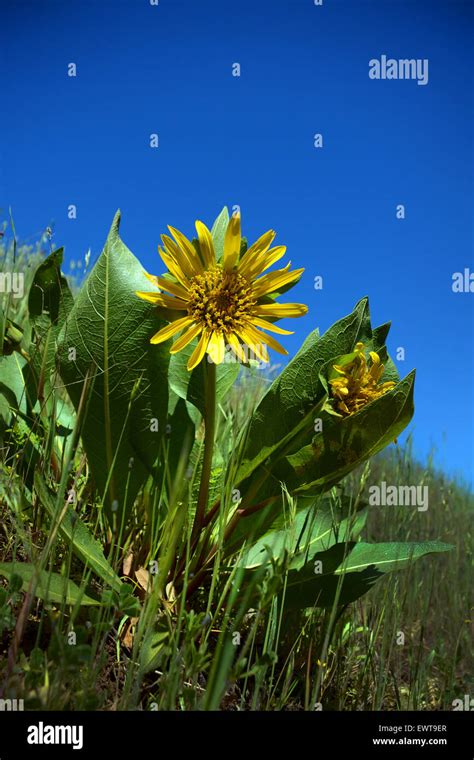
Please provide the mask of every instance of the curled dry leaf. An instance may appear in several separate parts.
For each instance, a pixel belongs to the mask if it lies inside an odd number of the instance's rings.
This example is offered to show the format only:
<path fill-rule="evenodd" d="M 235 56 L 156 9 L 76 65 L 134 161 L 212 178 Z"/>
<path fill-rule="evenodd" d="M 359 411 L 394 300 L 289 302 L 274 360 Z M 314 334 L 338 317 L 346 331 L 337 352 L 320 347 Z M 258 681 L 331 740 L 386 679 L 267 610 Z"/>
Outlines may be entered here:
<path fill-rule="evenodd" d="M 133 558 L 134 558 L 133 552 L 130 551 L 126 556 L 123 562 L 123 574 L 129 577 L 131 577 L 131 570 L 133 562 Z"/>
<path fill-rule="evenodd" d="M 150 572 L 143 567 L 140 567 L 135 573 L 135 577 L 140 587 L 145 591 L 150 591 L 151 585 Z"/>

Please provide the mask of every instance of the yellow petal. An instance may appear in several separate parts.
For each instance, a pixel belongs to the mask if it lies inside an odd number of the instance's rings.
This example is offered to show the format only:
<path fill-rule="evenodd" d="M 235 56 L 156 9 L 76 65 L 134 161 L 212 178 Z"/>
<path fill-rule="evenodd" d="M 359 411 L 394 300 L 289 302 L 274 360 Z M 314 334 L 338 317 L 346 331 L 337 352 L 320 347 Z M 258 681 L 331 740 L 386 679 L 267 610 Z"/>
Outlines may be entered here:
<path fill-rule="evenodd" d="M 224 338 L 222 332 L 214 331 L 211 334 L 209 342 L 207 349 L 207 352 L 211 358 L 214 364 L 220 364 L 223 362 L 225 355 L 225 343 Z"/>
<path fill-rule="evenodd" d="M 278 334 L 285 335 L 290 335 L 294 334 L 294 331 L 289 331 L 281 328 L 263 319 L 256 317 L 251 317 L 252 324 L 253 324 L 264 329 Z"/>
<path fill-rule="evenodd" d="M 223 267 L 225 271 L 230 272 L 237 265 L 240 253 L 241 237 L 240 214 L 237 213 L 232 215 L 227 227 L 224 242 L 224 246 Z"/>
<path fill-rule="evenodd" d="M 257 316 L 281 318 L 290 317 L 299 317 L 305 315 L 308 310 L 307 306 L 303 304 L 293 303 L 274 303 L 272 304 L 261 304 L 254 307 L 254 312 Z"/>
<path fill-rule="evenodd" d="M 187 310 L 188 306 L 188 303 L 176 298 L 159 293 L 147 292 L 141 292 L 137 291 L 136 295 L 142 299 L 154 304 L 154 305 L 163 307 L 168 309 L 181 310 Z"/>
<path fill-rule="evenodd" d="M 369 355 L 372 361 L 373 365 L 379 365 L 380 363 L 380 359 L 379 354 L 373 351 L 371 351 L 370 350 Z"/>
<path fill-rule="evenodd" d="M 277 292 L 279 288 L 296 281 L 298 281 L 304 271 L 304 268 L 287 272 L 286 268 L 282 270 L 277 270 L 262 277 L 253 284 L 253 292 L 256 297 L 259 297 L 273 292 Z"/>
<path fill-rule="evenodd" d="M 186 290 L 189 286 L 189 281 L 184 272 L 177 262 L 168 254 L 164 252 L 160 247 L 159 249 L 159 253 L 165 265 L 169 271 L 178 281 Z"/>
<path fill-rule="evenodd" d="M 271 336 L 267 335 L 260 331 L 248 325 L 245 329 L 255 342 L 256 343 L 266 344 L 271 348 L 281 354 L 286 355 L 288 354 L 288 351 L 277 341 Z"/>
<path fill-rule="evenodd" d="M 276 234 L 273 230 L 269 230 L 247 249 L 239 265 L 239 273 L 243 275 L 247 274 L 255 262 L 263 254 L 268 250 Z"/>
<path fill-rule="evenodd" d="M 283 257 L 286 252 L 286 246 L 278 246 L 263 253 L 256 259 L 251 267 L 247 276 L 256 277 Z"/>
<path fill-rule="evenodd" d="M 156 281 L 158 286 L 162 290 L 167 291 L 181 299 L 185 301 L 189 301 L 189 294 L 185 287 L 174 282 L 166 278 L 162 277 L 156 277 Z"/>
<path fill-rule="evenodd" d="M 204 357 L 209 339 L 209 333 L 204 330 L 197 345 L 188 361 L 187 366 L 187 370 L 192 371 L 196 365 L 197 366 Z"/>
<path fill-rule="evenodd" d="M 197 273 L 195 267 L 185 251 L 179 246 L 167 235 L 162 235 L 161 237 L 166 253 L 179 265 L 186 276 L 190 279 Z"/>
<path fill-rule="evenodd" d="M 202 273 L 203 267 L 197 252 L 192 243 L 185 235 L 178 230 L 168 225 L 168 228 L 178 244 L 179 247 L 184 251 L 196 274 Z"/>
<path fill-rule="evenodd" d="M 157 299 L 162 295 L 158 292 L 147 292 L 135 291 L 135 295 L 136 295 L 143 300 L 147 301 L 151 303 L 155 304 Z"/>
<path fill-rule="evenodd" d="M 229 333 L 226 337 L 227 341 L 239 361 L 240 360 L 243 364 L 247 363 L 247 358 L 245 352 L 236 336 L 232 333 Z"/>
<path fill-rule="evenodd" d="M 200 246 L 200 249 L 206 268 L 211 268 L 216 263 L 214 247 L 211 233 L 205 224 L 197 220 L 195 224 Z"/>
<path fill-rule="evenodd" d="M 174 342 L 170 350 L 170 354 L 175 354 L 187 346 L 195 337 L 201 333 L 202 329 L 202 325 L 194 324 L 181 336 Z"/>
<path fill-rule="evenodd" d="M 151 338 L 150 343 L 154 344 L 158 344 L 167 340 L 192 322 L 192 317 L 185 317 L 174 321 L 170 324 L 163 328 L 158 332 Z"/>
<path fill-rule="evenodd" d="M 265 285 L 270 284 L 279 277 L 287 274 L 291 265 L 291 262 L 288 262 L 286 266 L 282 269 L 278 269 L 258 279 L 254 279 L 252 283 L 251 283 L 253 294 L 256 298 L 265 293 L 260 292 L 261 290 L 265 290 Z M 271 287 L 269 292 L 274 291 Z"/>
<path fill-rule="evenodd" d="M 261 361 L 269 362 L 269 357 L 268 352 L 263 344 L 255 341 L 250 331 L 249 331 L 247 327 L 240 329 L 237 333 L 238 335 L 244 343 L 248 346 L 258 359 L 263 360 Z"/>
<path fill-rule="evenodd" d="M 158 286 L 158 277 L 154 275 L 150 274 L 145 271 L 144 270 L 144 274 L 150 282 L 152 282 L 157 288 Z"/>

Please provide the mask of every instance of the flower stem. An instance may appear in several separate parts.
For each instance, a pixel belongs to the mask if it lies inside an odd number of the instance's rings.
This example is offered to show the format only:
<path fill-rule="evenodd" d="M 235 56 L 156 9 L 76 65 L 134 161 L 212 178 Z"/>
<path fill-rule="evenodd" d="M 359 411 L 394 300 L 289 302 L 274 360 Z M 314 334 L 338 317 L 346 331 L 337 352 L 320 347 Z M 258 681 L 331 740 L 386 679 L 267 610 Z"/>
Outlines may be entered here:
<path fill-rule="evenodd" d="M 205 370 L 205 429 L 204 452 L 200 484 L 197 505 L 191 539 L 192 545 L 198 537 L 204 524 L 205 516 L 205 511 L 208 499 L 214 445 L 215 431 L 216 405 L 216 365 L 213 363 L 204 364 Z"/>

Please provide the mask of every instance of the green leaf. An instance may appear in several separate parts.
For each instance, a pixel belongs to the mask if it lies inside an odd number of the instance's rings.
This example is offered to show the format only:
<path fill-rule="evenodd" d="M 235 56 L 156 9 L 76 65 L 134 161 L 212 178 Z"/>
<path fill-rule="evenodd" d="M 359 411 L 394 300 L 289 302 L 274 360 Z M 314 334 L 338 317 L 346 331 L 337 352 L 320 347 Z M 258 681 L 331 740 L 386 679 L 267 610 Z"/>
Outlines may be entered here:
<path fill-rule="evenodd" d="M 241 507 L 244 511 L 250 508 L 250 513 L 239 521 L 227 549 L 233 552 L 249 535 L 256 538 L 265 532 L 282 508 L 282 484 L 292 494 L 310 493 L 317 494 L 326 491 L 356 466 L 394 440 L 410 420 L 413 413 L 413 375 L 409 376 L 391 391 L 352 417 L 343 419 L 328 407 L 327 371 L 338 356 L 351 353 L 358 341 L 363 342 L 367 350 L 376 350 L 386 359 L 386 349 L 378 343 L 387 336 L 388 326 L 383 326 L 372 333 L 367 299 L 361 299 L 351 314 L 335 323 L 321 338 L 316 331 L 308 336 L 300 350 L 275 381 L 256 409 L 247 431 L 243 460 L 235 479 L 243 499 Z M 323 430 L 315 433 L 315 420 L 323 421 Z M 262 509 L 253 508 L 262 503 Z"/>
<path fill-rule="evenodd" d="M 63 322 L 72 307 L 73 299 L 66 279 L 61 271 L 64 249 L 60 248 L 50 254 L 38 267 L 34 275 L 28 298 L 28 307 L 30 318 L 34 319 L 46 314 L 53 325 Z"/>
<path fill-rule="evenodd" d="M 224 207 L 212 226 L 211 233 L 213 240 L 216 257 L 217 262 L 222 259 L 224 250 L 224 243 L 225 235 L 229 221 L 229 213 L 227 207 Z"/>
<path fill-rule="evenodd" d="M 150 305 L 135 295 L 135 291 L 146 291 L 151 288 L 141 265 L 119 237 L 120 212 L 116 213 L 103 251 L 76 299 L 71 315 L 60 334 L 59 359 L 61 375 L 74 404 L 78 408 L 86 374 L 92 373 L 94 380 L 82 429 L 82 437 L 95 480 L 101 494 L 107 493 L 106 507 L 110 515 L 111 504 L 116 501 L 119 515 L 130 507 L 144 481 L 153 471 L 166 423 L 168 404 L 167 372 L 169 360 L 169 344 L 151 345 L 150 338 L 164 325 Z"/>
<path fill-rule="evenodd" d="M 361 542 L 355 544 L 350 553 L 345 565 L 337 568 L 336 573 L 345 573 L 359 572 L 369 567 L 374 567 L 381 572 L 389 572 L 401 569 L 408 564 L 428 554 L 444 552 L 454 549 L 453 545 L 444 543 L 440 541 L 424 541 L 422 542 L 392 542 L 372 544 Z"/>
<path fill-rule="evenodd" d="M 323 432 L 316 434 L 311 444 L 290 455 L 275 468 L 274 475 L 284 481 L 291 492 L 317 491 L 329 489 L 348 473 L 396 439 L 410 421 L 414 411 L 413 396 L 415 373 L 414 371 L 383 396 L 362 408 L 358 413 L 344 418 L 328 417 L 324 422 Z"/>
<path fill-rule="evenodd" d="M 272 384 L 255 411 L 248 430 L 248 442 L 244 452 L 242 464 L 237 477 L 238 483 L 249 475 L 272 454 L 283 447 L 302 431 L 306 433 L 307 441 L 311 439 L 314 429 L 314 418 L 318 416 L 326 394 L 319 373 L 324 364 L 337 355 L 352 351 L 356 343 L 361 340 L 366 342 L 371 339 L 370 318 L 367 298 L 358 302 L 353 312 L 333 325 L 321 338 L 317 330 L 309 335 L 298 352 Z"/>
<path fill-rule="evenodd" d="M 40 388 L 43 388 L 43 395 L 46 399 L 46 417 L 51 413 L 54 402 L 54 394 L 50 386 L 50 373 L 55 369 L 57 340 L 61 329 L 73 307 L 73 298 L 66 279 L 61 272 L 63 257 L 63 248 L 59 248 L 50 254 L 36 269 L 28 296 L 28 308 L 34 345 L 30 350 L 31 359 L 25 370 L 28 389 L 28 400 L 31 406 L 35 404 Z"/>
<path fill-rule="evenodd" d="M 338 543 L 325 552 L 314 555 L 311 562 L 299 570 L 288 572 L 285 596 L 285 608 L 289 610 L 315 606 L 324 607 L 331 607 L 337 602 L 338 606 L 343 606 L 354 601 L 368 591 L 385 573 L 403 568 L 408 564 L 428 554 L 450 551 L 453 546 L 437 541 L 369 544 L 363 543 Z M 322 565 L 316 567 L 316 561 Z"/>
<path fill-rule="evenodd" d="M 33 590 L 35 596 L 45 601 L 53 603 L 65 603 L 69 605 L 86 605 L 91 606 L 100 605 L 99 601 L 89 596 L 71 580 L 59 574 L 43 570 L 38 572 L 34 564 L 11 562 L 7 563 L 0 563 L 0 574 L 9 580 L 14 575 L 22 578 L 22 590 L 26 592 L 30 587 L 31 581 L 35 584 Z"/>
<path fill-rule="evenodd" d="M 191 373 L 187 369 L 187 362 L 195 346 L 197 341 L 193 341 L 181 351 L 171 356 L 169 368 L 169 381 L 170 387 L 178 396 L 191 404 L 203 415 L 205 411 L 205 387 L 204 382 L 206 357 Z M 222 401 L 236 380 L 240 370 L 240 363 L 234 362 L 225 362 L 216 366 L 216 398 L 218 403 Z M 196 425 L 198 420 L 194 418 L 193 421 Z"/>
<path fill-rule="evenodd" d="M 356 467 L 394 441 L 407 425 L 413 414 L 414 371 L 393 389 L 361 409 L 360 413 L 344 418 L 328 415 L 324 418 L 323 431 L 314 436 L 312 442 L 294 453 L 282 457 L 271 465 L 267 465 L 268 475 L 253 497 L 254 503 L 270 502 L 267 506 L 240 521 L 232 537 L 233 547 L 248 534 L 259 535 L 268 525 L 269 518 L 281 509 L 281 484 L 284 483 L 288 491 L 293 495 L 317 494 L 328 490 Z"/>
<path fill-rule="evenodd" d="M 286 552 L 290 558 L 290 568 L 295 569 L 300 568 L 319 552 L 326 550 L 336 543 L 350 540 L 358 536 L 365 523 L 367 515 L 367 507 L 353 511 L 350 498 L 344 498 L 341 507 L 330 498 L 326 497 L 318 500 L 313 497 L 299 497 L 298 502 L 298 509 L 293 521 L 286 521 L 282 515 L 274 523 L 271 530 L 266 533 L 247 551 L 238 563 L 249 569 L 272 560 L 282 560 Z"/>
<path fill-rule="evenodd" d="M 171 481 L 173 483 L 178 472 L 182 473 L 186 471 L 190 453 L 193 447 L 195 440 L 195 433 L 196 425 L 189 411 L 189 405 L 183 399 L 178 397 L 170 387 L 170 402 L 172 399 L 172 404 L 169 409 L 168 426 L 169 434 L 167 435 L 168 441 L 167 466 Z M 197 411 L 191 407 L 195 412 Z"/>
<path fill-rule="evenodd" d="M 62 518 L 58 526 L 59 531 L 71 546 L 76 555 L 83 561 L 86 566 L 92 570 L 108 585 L 113 589 L 120 592 L 124 585 L 104 556 L 102 546 L 91 534 L 72 508 L 68 506 L 65 510 L 61 509 Z M 42 504 L 53 521 L 57 520 L 58 512 L 54 497 L 49 491 L 38 470 L 34 478 L 35 489 Z"/>
<path fill-rule="evenodd" d="M 159 667 L 163 654 L 168 651 L 171 639 L 170 630 L 164 618 L 157 622 L 155 629 L 152 629 L 146 633 L 140 647 L 139 659 L 140 667 L 140 672 L 142 675 Z"/>
<path fill-rule="evenodd" d="M 3 356 L 4 350 L 4 339 L 7 327 L 7 320 L 6 315 L 2 306 L 0 304 L 0 356 Z"/>
<path fill-rule="evenodd" d="M 0 356 L 9 355 L 14 351 L 21 351 L 24 345 L 25 337 L 25 331 L 23 327 L 9 318 L 5 318 L 3 328 L 3 339 L 2 344 L 0 347 Z"/>
<path fill-rule="evenodd" d="M 26 362 L 18 353 L 14 352 L 10 355 L 0 357 L 0 417 L 5 425 L 9 424 L 13 411 L 17 410 L 26 414 L 26 399 L 23 372 L 22 371 Z"/>

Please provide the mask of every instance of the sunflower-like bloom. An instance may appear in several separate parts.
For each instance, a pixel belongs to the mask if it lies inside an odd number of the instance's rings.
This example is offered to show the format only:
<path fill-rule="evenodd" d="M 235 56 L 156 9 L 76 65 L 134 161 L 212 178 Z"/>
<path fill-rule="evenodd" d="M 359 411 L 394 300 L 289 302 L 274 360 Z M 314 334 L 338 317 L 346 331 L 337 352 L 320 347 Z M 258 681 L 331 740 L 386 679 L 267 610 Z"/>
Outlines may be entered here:
<path fill-rule="evenodd" d="M 239 361 L 246 362 L 249 358 L 244 348 L 248 347 L 258 359 L 269 362 L 267 346 L 283 354 L 288 354 L 280 343 L 262 330 L 284 335 L 293 334 L 276 326 L 270 321 L 286 317 L 300 317 L 308 311 L 306 305 L 295 303 L 275 303 L 274 298 L 279 290 L 298 281 L 304 269 L 289 271 L 290 263 L 285 267 L 260 276 L 266 270 L 283 257 L 286 250 L 285 246 L 270 247 L 276 232 L 269 230 L 241 255 L 241 237 L 240 214 L 234 214 L 229 221 L 224 240 L 223 261 L 217 262 L 212 236 L 205 224 L 196 221 L 198 245 L 194 245 L 179 231 L 169 226 L 172 237 L 162 235 L 163 249 L 159 246 L 159 253 L 168 271 L 164 276 L 146 275 L 159 290 L 152 292 L 136 292 L 137 296 L 155 305 L 169 310 L 168 317 L 171 323 L 151 337 L 151 344 L 158 344 L 179 334 L 169 351 L 174 355 L 198 337 L 198 342 L 189 359 L 187 366 L 190 371 L 208 354 L 213 362 L 217 364 L 223 362 L 227 345 Z"/>
<path fill-rule="evenodd" d="M 368 352 L 372 363 L 369 368 L 365 355 L 363 343 L 359 342 L 355 347 L 356 355 L 352 361 L 343 366 L 332 365 L 340 376 L 330 380 L 333 397 L 336 403 L 336 408 L 342 415 L 349 415 L 357 413 L 366 404 L 380 397 L 395 386 L 395 382 L 389 381 L 379 384 L 384 371 L 384 366 L 381 362 L 379 355 L 374 351 Z"/>

